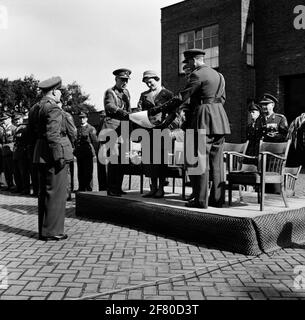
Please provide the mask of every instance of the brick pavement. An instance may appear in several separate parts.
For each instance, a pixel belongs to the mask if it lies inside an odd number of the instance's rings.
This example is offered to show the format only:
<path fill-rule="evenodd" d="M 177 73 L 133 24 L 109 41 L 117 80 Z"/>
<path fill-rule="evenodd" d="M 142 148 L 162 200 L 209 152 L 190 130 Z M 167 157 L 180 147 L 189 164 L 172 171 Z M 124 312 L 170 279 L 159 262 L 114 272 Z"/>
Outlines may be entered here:
<path fill-rule="evenodd" d="M 117 225 L 113 225 L 93 220 L 82 219 L 75 216 L 74 201 L 67 203 L 66 231 L 69 235 L 68 241 L 59 242 L 44 242 L 37 240 L 37 200 L 30 197 L 15 196 L 4 192 L 0 194 L 0 265 L 6 266 L 8 273 L 8 289 L 0 289 L 0 299 L 45 300 L 77 299 L 90 296 L 94 299 L 110 299 L 123 300 L 127 299 L 164 300 L 234 300 L 305 299 L 305 290 L 294 289 L 294 267 L 305 264 L 305 245 L 296 245 L 292 248 L 282 249 L 269 256 L 264 254 L 254 258 L 166 238 Z M 297 196 L 303 196 L 305 175 L 301 175 L 297 187 Z M 96 293 L 103 293 L 96 298 Z"/>

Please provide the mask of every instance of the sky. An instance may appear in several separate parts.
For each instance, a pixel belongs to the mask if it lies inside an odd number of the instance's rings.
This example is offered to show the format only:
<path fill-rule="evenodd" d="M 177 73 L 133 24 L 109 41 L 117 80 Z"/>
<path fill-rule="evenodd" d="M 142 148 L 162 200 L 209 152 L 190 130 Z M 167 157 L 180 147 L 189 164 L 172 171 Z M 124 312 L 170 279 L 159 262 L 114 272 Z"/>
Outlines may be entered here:
<path fill-rule="evenodd" d="M 142 81 L 142 75 L 145 70 L 154 70 L 160 74 L 161 70 L 161 8 L 180 2 L 182 0 L 0 0 L 0 78 L 18 79 L 32 74 L 37 80 L 44 80 L 53 76 L 61 76 L 65 85 L 74 81 L 81 85 L 84 92 L 90 95 L 90 102 L 96 106 L 97 110 L 101 109 L 105 90 L 114 85 L 113 70 L 123 67 L 132 70 L 131 79 L 128 86 L 131 96 L 131 104 L 135 107 L 142 91 L 148 90 L 146 86 Z"/>

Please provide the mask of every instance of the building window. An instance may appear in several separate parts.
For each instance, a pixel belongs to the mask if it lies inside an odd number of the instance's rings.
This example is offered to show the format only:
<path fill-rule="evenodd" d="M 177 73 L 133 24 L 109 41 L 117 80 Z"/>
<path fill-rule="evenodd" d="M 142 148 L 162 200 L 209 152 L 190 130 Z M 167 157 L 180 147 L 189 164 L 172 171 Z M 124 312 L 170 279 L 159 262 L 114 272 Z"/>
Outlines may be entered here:
<path fill-rule="evenodd" d="M 246 47 L 247 61 L 247 65 L 252 66 L 254 66 L 254 23 L 250 23 L 249 25 L 248 23 L 246 34 Z"/>
<path fill-rule="evenodd" d="M 179 72 L 184 74 L 182 62 L 184 59 L 183 51 L 190 49 L 203 49 L 205 52 L 205 63 L 213 68 L 217 68 L 219 65 L 219 48 L 218 41 L 219 43 L 218 32 L 218 25 L 212 25 L 212 26 L 201 28 L 191 31 L 184 33 L 179 34 Z"/>

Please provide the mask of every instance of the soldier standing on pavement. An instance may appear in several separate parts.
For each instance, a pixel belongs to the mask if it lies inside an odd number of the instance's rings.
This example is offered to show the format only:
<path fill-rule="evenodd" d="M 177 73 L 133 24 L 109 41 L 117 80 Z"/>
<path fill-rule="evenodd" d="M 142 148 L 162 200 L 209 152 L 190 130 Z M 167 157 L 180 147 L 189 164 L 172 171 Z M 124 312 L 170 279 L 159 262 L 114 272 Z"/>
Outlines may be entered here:
<path fill-rule="evenodd" d="M 16 125 L 16 129 L 14 137 L 14 149 L 13 153 L 14 171 L 14 176 L 16 187 L 16 191 L 24 195 L 30 195 L 30 160 L 29 162 L 27 147 L 28 149 L 28 128 L 27 121 L 24 121 L 23 114 L 18 113 L 14 115 L 14 120 Z"/>
<path fill-rule="evenodd" d="M 106 129 L 115 130 L 119 138 L 116 145 L 116 153 L 119 163 L 117 164 L 110 163 L 107 165 L 108 175 L 107 173 L 108 179 L 107 194 L 110 196 L 120 196 L 125 193 L 122 189 L 122 184 L 124 175 L 123 170 L 123 165 L 120 164 L 121 154 L 120 139 L 123 139 L 127 137 L 121 137 L 121 121 L 129 121 L 129 113 L 131 112 L 130 99 L 130 95 L 127 89 L 127 85 L 130 78 L 131 70 L 123 68 L 113 71 L 113 75 L 115 75 L 115 79 L 116 85 L 105 91 L 104 100 L 104 107 L 106 115 L 103 125 L 102 130 Z"/>
<path fill-rule="evenodd" d="M 80 112 L 79 116 L 81 123 L 77 130 L 77 137 L 75 149 L 74 153 L 77 159 L 77 163 L 78 179 L 79 187 L 78 191 L 92 191 L 93 187 L 93 160 L 96 155 L 97 146 L 97 142 L 96 129 L 88 123 L 88 115 L 84 112 Z"/>
<path fill-rule="evenodd" d="M 13 158 L 14 136 L 16 128 L 12 123 L 12 117 L 9 113 L 4 113 L 1 119 L 3 121 L 3 125 L 0 129 L 0 138 L 2 141 L 2 155 L 3 169 L 7 186 L 5 190 L 10 191 L 15 191 L 14 181 L 13 174 Z"/>
<path fill-rule="evenodd" d="M 33 162 L 38 164 L 39 185 L 38 208 L 38 221 L 39 239 L 44 241 L 55 240 L 55 241 L 67 239 L 67 235 L 64 232 L 65 211 L 67 195 L 67 162 L 73 160 L 73 150 L 69 138 L 63 111 L 60 104 L 61 93 L 59 89 L 62 81 L 60 77 L 54 77 L 39 83 L 38 87 L 42 90 L 43 96 L 39 104 L 40 106 L 37 114 L 38 132 L 29 132 L 29 134 L 37 134 L 37 138 L 34 151 Z"/>
<path fill-rule="evenodd" d="M 288 130 L 288 123 L 286 118 L 284 115 L 274 112 L 274 108 L 278 100 L 273 95 L 266 93 L 261 100 L 260 104 L 263 110 L 265 123 L 264 136 L 264 142 L 282 142 L 286 141 Z"/>

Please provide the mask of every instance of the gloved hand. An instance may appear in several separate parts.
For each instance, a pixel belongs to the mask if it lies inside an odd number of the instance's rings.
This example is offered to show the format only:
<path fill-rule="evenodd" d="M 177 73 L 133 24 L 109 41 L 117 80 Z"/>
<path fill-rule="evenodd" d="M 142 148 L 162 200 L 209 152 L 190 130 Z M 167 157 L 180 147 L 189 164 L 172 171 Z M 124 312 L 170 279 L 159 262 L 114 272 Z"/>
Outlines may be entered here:
<path fill-rule="evenodd" d="M 129 120 L 129 113 L 126 111 L 122 109 L 118 109 L 115 114 L 117 119 L 120 120 Z"/>
<path fill-rule="evenodd" d="M 66 162 L 64 158 L 62 158 L 56 161 L 55 162 L 55 168 L 57 172 L 61 171 L 65 166 L 66 164 Z"/>

